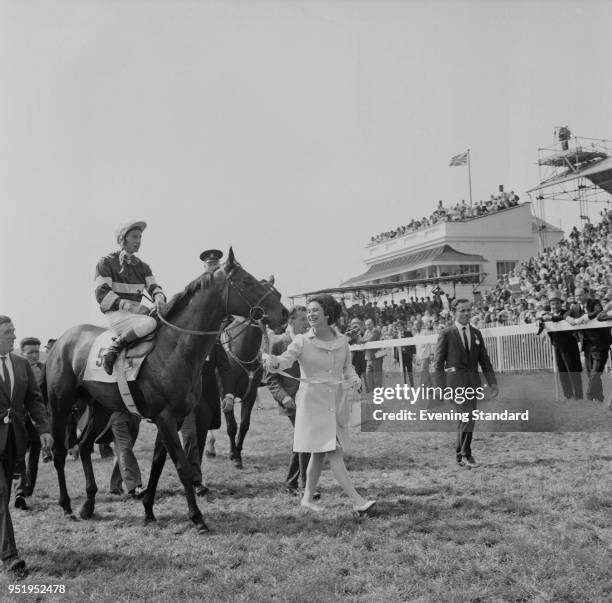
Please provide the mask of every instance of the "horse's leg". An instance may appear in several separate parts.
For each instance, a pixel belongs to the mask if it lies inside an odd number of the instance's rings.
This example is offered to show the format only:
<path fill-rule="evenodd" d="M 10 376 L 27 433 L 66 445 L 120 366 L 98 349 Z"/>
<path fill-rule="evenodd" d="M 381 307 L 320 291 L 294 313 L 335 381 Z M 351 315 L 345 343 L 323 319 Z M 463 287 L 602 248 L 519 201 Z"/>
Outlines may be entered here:
<path fill-rule="evenodd" d="M 227 432 L 230 442 L 230 459 L 235 462 L 237 457 L 236 441 L 236 437 L 238 430 L 238 428 L 234 414 L 234 409 L 230 410 L 232 411 L 224 412 L 226 423 L 226 428 Z"/>
<path fill-rule="evenodd" d="M 238 434 L 238 438 L 236 444 L 236 459 L 235 463 L 237 468 L 242 469 L 243 467 L 242 459 L 241 455 L 245 438 L 250 426 L 251 415 L 257 396 L 257 395 L 253 396 L 249 396 L 249 400 L 243 400 L 241 406 L 241 415 L 240 426 Z"/>
<path fill-rule="evenodd" d="M 167 453 L 158 429 L 158 432 L 155 440 L 153 457 L 147 487 L 142 500 L 145 512 L 145 525 L 157 521 L 153 512 L 153 508 L 156 490 L 167 457 Z"/>
<path fill-rule="evenodd" d="M 81 508 L 79 514 L 82 519 L 90 519 L 93 515 L 95 504 L 95 497 L 98 490 L 92 465 L 91 456 L 93 449 L 95 434 L 91 433 L 79 446 L 79 451 L 86 482 L 86 499 Z"/>
<path fill-rule="evenodd" d="M 58 478 L 59 491 L 60 491 L 59 503 L 63 510 L 66 516 L 74 517 L 69 496 L 67 489 L 65 474 L 65 463 L 67 452 L 65 443 L 67 420 L 68 415 L 72 406 L 72 402 L 68 403 L 64 403 L 55 396 L 53 392 L 49 392 L 49 405 L 52 410 L 53 424 L 52 426 L 54 443 L 53 448 L 53 459 Z"/>
<path fill-rule="evenodd" d="M 208 530 L 196 501 L 195 491 L 193 486 L 194 476 L 193 470 L 187 459 L 179 438 L 177 422 L 175 418 L 170 415 L 166 409 L 156 418 L 156 424 L 163 443 L 167 451 L 175 465 L 180 479 L 183 485 L 189 510 L 189 517 L 201 533 Z"/>

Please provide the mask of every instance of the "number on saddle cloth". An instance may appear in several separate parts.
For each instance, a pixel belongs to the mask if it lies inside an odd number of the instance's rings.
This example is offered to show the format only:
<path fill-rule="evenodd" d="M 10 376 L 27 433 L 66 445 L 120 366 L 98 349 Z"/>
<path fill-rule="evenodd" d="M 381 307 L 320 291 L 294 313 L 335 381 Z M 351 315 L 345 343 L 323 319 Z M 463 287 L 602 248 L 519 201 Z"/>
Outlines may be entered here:
<path fill-rule="evenodd" d="M 107 375 L 102 367 L 102 358 L 112 343 L 114 334 L 108 330 L 101 333 L 94 341 L 90 350 L 83 378 L 86 381 L 93 381 L 111 383 L 117 382 L 117 364 L 112 375 Z M 125 369 L 126 372 L 125 377 L 127 381 L 134 381 L 137 377 L 141 366 L 145 358 L 152 350 L 155 344 L 156 335 L 155 332 L 134 342 L 123 351 L 121 352 L 121 356 L 125 358 L 125 365 L 121 364 Z"/>

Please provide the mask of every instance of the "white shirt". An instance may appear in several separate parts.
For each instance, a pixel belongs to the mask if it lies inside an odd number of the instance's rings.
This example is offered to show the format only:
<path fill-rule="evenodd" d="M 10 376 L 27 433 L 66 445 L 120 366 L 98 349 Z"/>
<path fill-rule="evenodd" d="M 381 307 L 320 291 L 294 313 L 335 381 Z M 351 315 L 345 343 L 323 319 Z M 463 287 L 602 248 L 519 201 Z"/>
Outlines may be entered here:
<path fill-rule="evenodd" d="M 470 326 L 469 324 L 465 325 L 463 325 L 455 320 L 455 323 L 454 323 L 456 327 L 459 331 L 460 338 L 462 343 L 464 343 L 463 334 L 463 330 L 465 327 L 466 338 L 467 336 L 468 347 L 468 351 L 469 351 L 471 343 L 471 335 Z"/>
<path fill-rule="evenodd" d="M 14 373 L 11 359 L 9 354 L 4 355 L 0 357 L 0 358 L 6 358 L 6 364 L 8 372 L 10 377 L 11 383 L 11 389 L 10 393 L 12 397 L 14 386 L 15 381 L 14 377 Z M 4 380 L 3 364 L 0 360 L 0 379 Z"/>

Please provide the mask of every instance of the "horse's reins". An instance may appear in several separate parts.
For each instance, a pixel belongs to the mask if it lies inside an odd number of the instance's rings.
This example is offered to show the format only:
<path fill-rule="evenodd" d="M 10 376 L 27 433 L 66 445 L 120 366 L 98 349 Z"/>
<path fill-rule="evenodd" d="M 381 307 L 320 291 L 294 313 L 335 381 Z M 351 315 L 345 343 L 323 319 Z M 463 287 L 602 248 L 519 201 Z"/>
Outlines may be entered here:
<path fill-rule="evenodd" d="M 249 307 L 249 321 L 247 327 L 254 322 L 261 322 L 266 315 L 264 310 L 260 305 L 269 294 L 273 293 L 273 286 L 268 289 L 252 307 L 243 289 L 240 287 L 231 279 L 232 270 L 226 276 L 225 299 L 226 315 L 230 314 L 228 308 L 229 302 L 229 289 L 231 285 L 237 291 L 239 296 L 246 302 Z M 201 336 L 210 335 L 214 335 L 219 336 L 223 329 L 223 322 L 217 331 L 204 331 L 188 329 L 173 324 L 166 320 L 158 311 L 157 316 L 162 323 L 169 327 L 182 333 Z M 153 301 L 149 295 L 144 290 L 140 292 L 147 297 L 150 301 Z"/>
<path fill-rule="evenodd" d="M 221 336 L 221 341 L 227 345 L 226 349 L 227 353 L 246 374 L 248 378 L 248 385 L 242 399 L 246 399 L 251 390 L 255 376 L 260 369 L 263 370 L 263 363 L 261 363 L 261 350 L 258 350 L 255 356 L 251 360 L 245 361 L 241 359 L 231 350 L 230 343 L 232 340 L 237 338 L 237 335 L 232 338 L 229 334 L 228 330 L 224 330 Z M 269 348 L 269 340 L 266 328 L 262 320 L 258 320 L 257 325 L 250 321 L 243 326 L 238 335 L 248 328 L 253 326 L 257 326 L 262 332 L 262 339 L 264 340 L 267 351 Z M 255 362 L 259 362 L 258 366 L 253 370 L 246 366 Z"/>

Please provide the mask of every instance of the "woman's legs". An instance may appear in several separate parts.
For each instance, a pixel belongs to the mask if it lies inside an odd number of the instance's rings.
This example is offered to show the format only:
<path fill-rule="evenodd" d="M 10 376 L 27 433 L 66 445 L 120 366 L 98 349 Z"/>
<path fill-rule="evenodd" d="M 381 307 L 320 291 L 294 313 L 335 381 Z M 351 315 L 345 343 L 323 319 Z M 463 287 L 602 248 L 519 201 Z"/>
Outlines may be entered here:
<path fill-rule="evenodd" d="M 347 469 L 344 462 L 342 448 L 337 448 L 332 452 L 327 453 L 329 460 L 331 469 L 337 481 L 348 496 L 354 506 L 361 506 L 367 503 L 367 500 L 362 497 L 355 489 Z"/>
<path fill-rule="evenodd" d="M 311 454 L 306 473 L 306 481 L 303 498 L 302 497 L 301 505 L 315 510 L 322 510 L 321 506 L 315 504 L 313 497 L 321 474 L 323 463 L 326 453 L 319 453 L 315 452 Z"/>

